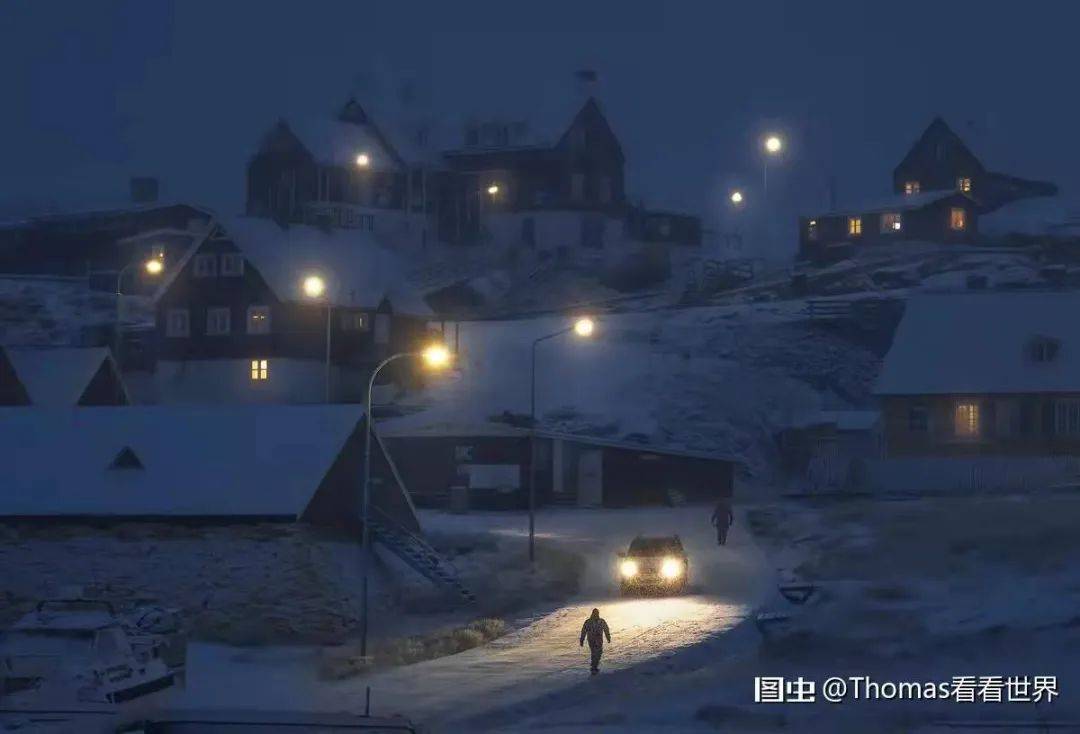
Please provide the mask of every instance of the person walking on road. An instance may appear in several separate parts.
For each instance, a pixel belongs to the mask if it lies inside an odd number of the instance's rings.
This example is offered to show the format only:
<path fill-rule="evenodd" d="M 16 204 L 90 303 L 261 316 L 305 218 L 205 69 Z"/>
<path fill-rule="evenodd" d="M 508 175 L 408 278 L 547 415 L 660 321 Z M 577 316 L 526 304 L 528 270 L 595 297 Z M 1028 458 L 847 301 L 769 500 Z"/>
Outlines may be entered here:
<path fill-rule="evenodd" d="M 598 609 L 594 608 L 590 616 L 583 624 L 579 641 L 579 646 L 583 646 L 586 639 L 588 639 L 591 656 L 590 672 L 594 675 L 598 673 L 599 665 L 603 650 L 604 638 L 610 643 L 611 639 L 610 631 L 605 620 L 601 617 Z"/>
<path fill-rule="evenodd" d="M 725 545 L 729 529 L 733 523 L 733 514 L 729 500 L 721 500 L 717 505 L 712 516 L 711 521 L 712 525 L 716 528 L 718 545 Z"/>

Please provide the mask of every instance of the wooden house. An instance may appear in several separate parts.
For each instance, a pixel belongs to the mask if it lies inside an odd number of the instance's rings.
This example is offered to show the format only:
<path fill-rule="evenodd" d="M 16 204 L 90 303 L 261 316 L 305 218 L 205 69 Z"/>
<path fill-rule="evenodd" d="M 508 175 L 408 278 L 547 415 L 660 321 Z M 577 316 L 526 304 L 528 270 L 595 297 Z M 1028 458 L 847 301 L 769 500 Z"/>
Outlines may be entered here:
<path fill-rule="evenodd" d="M 66 407 L 79 406 L 118 406 L 130 403 L 119 369 L 108 348 L 0 347 L 0 405 L 13 406 Z"/>
<path fill-rule="evenodd" d="M 1011 201 L 1029 197 L 1052 196 L 1057 193 L 1057 186 L 1048 182 L 1030 180 L 988 170 L 965 143 L 940 117 L 936 116 L 893 171 L 893 191 L 902 194 L 950 190 L 964 193 L 977 203 L 980 212 L 990 212 Z"/>
<path fill-rule="evenodd" d="M 368 372 L 382 357 L 417 346 L 426 334 L 426 324 L 431 312 L 419 293 L 408 287 L 407 263 L 401 255 L 384 246 L 370 232 L 296 224 L 282 226 L 269 219 L 241 217 L 222 221 L 190 251 L 161 286 L 156 302 L 159 359 L 150 401 L 256 401 L 313 402 L 325 399 L 329 337 L 331 398 L 350 402 L 363 397 Z M 314 297 L 304 292 L 305 279 L 319 278 L 325 291 Z"/>
<path fill-rule="evenodd" d="M 850 256 L 853 251 L 865 246 L 910 241 L 965 244 L 974 242 L 978 231 L 978 206 L 970 197 L 958 191 L 930 191 L 910 194 L 903 194 L 860 206 L 803 217 L 799 221 L 799 257 L 814 260 L 827 260 Z"/>

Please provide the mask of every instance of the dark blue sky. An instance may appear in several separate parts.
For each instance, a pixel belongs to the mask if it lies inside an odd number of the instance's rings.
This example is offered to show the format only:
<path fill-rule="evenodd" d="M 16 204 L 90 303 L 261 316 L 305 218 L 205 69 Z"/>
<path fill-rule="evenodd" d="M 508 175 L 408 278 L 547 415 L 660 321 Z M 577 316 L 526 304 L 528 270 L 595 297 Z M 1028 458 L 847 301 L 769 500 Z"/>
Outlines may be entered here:
<path fill-rule="evenodd" d="M 318 2 L 7 0 L 0 5 L 0 85 L 6 101 L 0 123 L 0 213 L 48 205 L 65 208 L 121 202 L 129 174 L 158 175 L 166 197 L 188 199 L 235 212 L 243 201 L 243 167 L 260 133 L 280 116 L 307 115 L 336 107 L 360 79 L 387 73 L 414 77 L 430 88 L 434 108 L 463 113 L 573 89 L 572 72 L 584 66 L 600 71 L 600 96 L 627 153 L 629 190 L 648 202 L 723 218 L 728 186 L 742 184 L 755 204 L 761 176 L 757 140 L 766 129 L 780 129 L 791 142 L 784 159 L 770 174 L 770 212 L 778 221 L 827 202 L 827 180 L 835 176 L 840 203 L 887 192 L 891 168 L 934 114 L 942 114 L 992 168 L 1055 180 L 1069 193 L 1080 187 L 1075 33 L 1080 24 L 1080 4 L 1053 0 L 1018 2 L 851 1 L 657 2 L 408 2 Z"/>

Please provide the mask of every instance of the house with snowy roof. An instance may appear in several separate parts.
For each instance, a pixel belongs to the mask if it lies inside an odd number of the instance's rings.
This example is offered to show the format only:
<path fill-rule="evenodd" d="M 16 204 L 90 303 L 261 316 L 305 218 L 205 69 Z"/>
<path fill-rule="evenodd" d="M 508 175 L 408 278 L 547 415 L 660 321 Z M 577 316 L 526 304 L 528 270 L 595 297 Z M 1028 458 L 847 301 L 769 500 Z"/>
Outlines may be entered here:
<path fill-rule="evenodd" d="M 112 406 L 127 405 L 130 401 L 118 367 L 108 348 L 0 347 L 0 405 L 11 406 L 65 407 L 80 406 Z"/>
<path fill-rule="evenodd" d="M 988 170 L 962 139 L 939 117 L 935 117 L 893 171 L 893 191 L 898 194 L 914 194 L 931 191 L 958 191 L 967 194 L 978 204 L 980 213 L 990 212 L 1009 202 L 1032 197 L 1055 196 L 1058 187 L 1050 182 L 1031 180 Z"/>
<path fill-rule="evenodd" d="M 849 256 L 854 250 L 870 245 L 914 241 L 956 244 L 974 243 L 978 233 L 978 205 L 966 193 L 950 190 L 895 195 L 860 205 L 839 209 L 800 218 L 799 257 L 814 260 L 831 260 Z"/>
<path fill-rule="evenodd" d="M 922 471 L 917 481 L 933 485 L 1029 486 L 1072 475 L 1080 457 L 1080 325 L 1075 318 L 1080 297 L 1072 292 L 927 295 L 910 299 L 875 388 L 882 410 L 883 445 L 889 482 L 903 481 L 905 467 Z"/>
<path fill-rule="evenodd" d="M 416 347 L 424 337 L 431 312 L 420 292 L 410 287 L 406 258 L 366 230 L 316 227 L 304 224 L 281 224 L 267 218 L 237 217 L 217 220 L 213 229 L 178 262 L 161 284 L 156 299 L 156 322 L 159 339 L 156 372 L 131 384 L 138 389 L 139 402 L 286 402 L 361 401 L 370 369 L 384 356 Z M 320 292 L 305 291 L 305 280 L 317 278 Z"/>

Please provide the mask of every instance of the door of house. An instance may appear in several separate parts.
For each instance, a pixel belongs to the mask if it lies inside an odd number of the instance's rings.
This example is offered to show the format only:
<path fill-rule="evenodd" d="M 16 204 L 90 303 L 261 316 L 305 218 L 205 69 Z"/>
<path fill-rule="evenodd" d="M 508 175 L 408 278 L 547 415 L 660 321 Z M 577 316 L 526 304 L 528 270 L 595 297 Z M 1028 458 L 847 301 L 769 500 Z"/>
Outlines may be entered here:
<path fill-rule="evenodd" d="M 603 501 L 602 450 L 598 449 L 587 449 L 580 452 L 578 463 L 578 507 L 597 507 L 602 505 Z"/>

